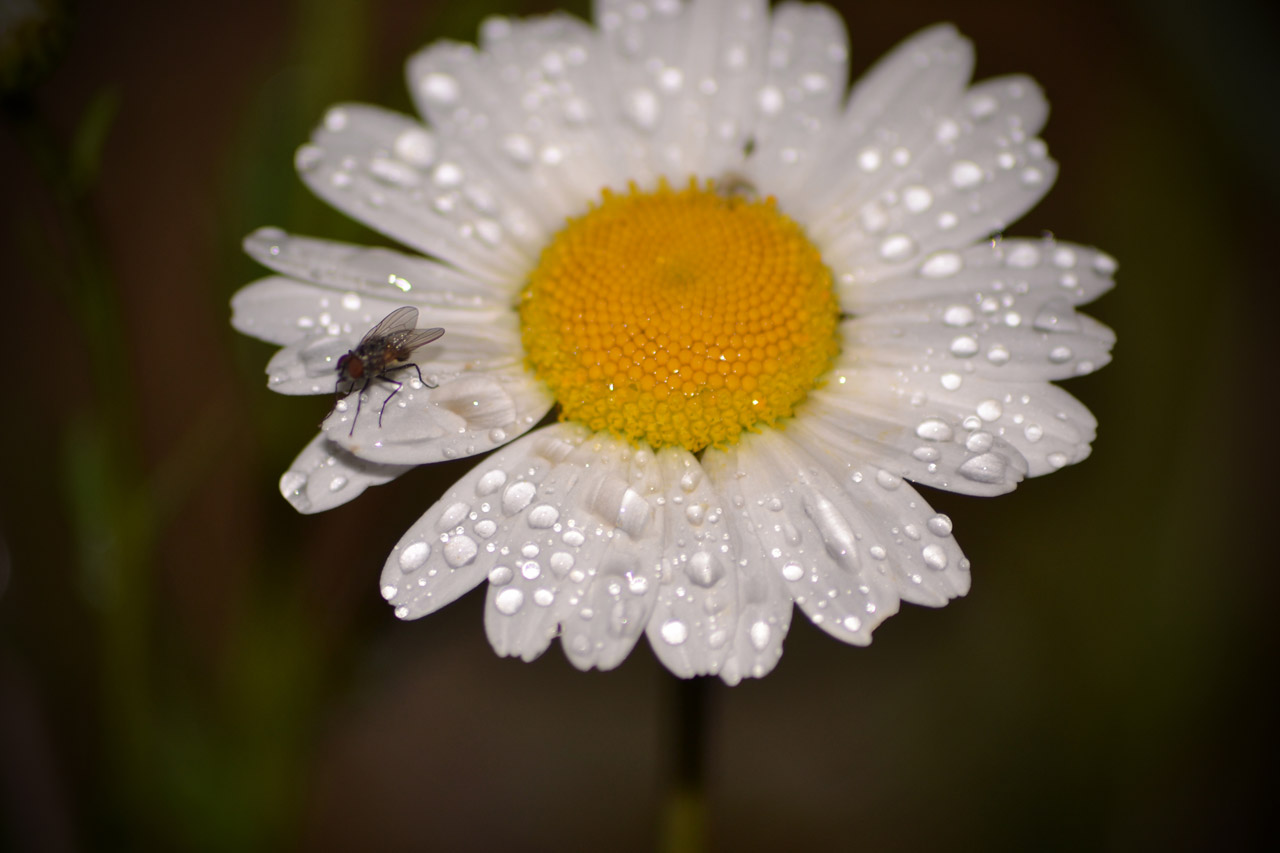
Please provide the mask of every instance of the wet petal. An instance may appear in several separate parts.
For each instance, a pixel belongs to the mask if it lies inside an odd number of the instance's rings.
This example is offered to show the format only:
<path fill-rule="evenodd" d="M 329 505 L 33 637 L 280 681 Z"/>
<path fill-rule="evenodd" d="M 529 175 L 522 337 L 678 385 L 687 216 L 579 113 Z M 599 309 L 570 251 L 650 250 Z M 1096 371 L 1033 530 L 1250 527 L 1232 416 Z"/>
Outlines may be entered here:
<path fill-rule="evenodd" d="M 321 512 L 339 506 L 356 498 L 369 487 L 384 484 L 409 471 L 411 466 L 383 465 L 355 457 L 320 434 L 316 436 L 290 465 L 289 470 L 280 478 L 280 492 L 300 513 L 309 514 Z"/>

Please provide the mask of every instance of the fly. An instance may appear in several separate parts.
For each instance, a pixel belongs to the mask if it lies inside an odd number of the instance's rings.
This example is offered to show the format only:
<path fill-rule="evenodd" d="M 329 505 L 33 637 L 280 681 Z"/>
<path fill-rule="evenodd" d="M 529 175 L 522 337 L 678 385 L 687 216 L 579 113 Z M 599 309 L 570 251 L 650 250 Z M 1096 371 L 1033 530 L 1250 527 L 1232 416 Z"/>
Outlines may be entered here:
<path fill-rule="evenodd" d="M 365 392 L 376 379 L 395 386 L 382 405 L 378 421 L 380 429 L 387 404 L 403 388 L 403 382 L 395 380 L 390 373 L 410 367 L 414 369 L 420 382 L 428 388 L 437 387 L 424 381 L 418 364 L 409 361 L 410 356 L 419 348 L 441 337 L 446 331 L 442 328 L 416 329 L 419 311 L 415 307 L 406 306 L 394 310 L 363 336 L 355 348 L 338 359 L 336 370 L 338 377 L 334 391 L 339 399 L 348 395 L 358 387 L 357 409 L 348 435 L 353 435 Z"/>

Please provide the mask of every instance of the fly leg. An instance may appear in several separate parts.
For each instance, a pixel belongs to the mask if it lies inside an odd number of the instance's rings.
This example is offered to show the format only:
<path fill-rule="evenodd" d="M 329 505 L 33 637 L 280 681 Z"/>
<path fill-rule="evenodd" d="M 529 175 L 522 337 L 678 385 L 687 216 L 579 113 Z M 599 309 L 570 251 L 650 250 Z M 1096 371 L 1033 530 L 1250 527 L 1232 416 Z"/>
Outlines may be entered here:
<path fill-rule="evenodd" d="M 403 387 L 403 383 L 395 380 L 385 373 L 379 375 L 378 378 L 391 384 L 396 386 L 395 390 L 391 392 L 385 400 L 380 410 L 379 417 L 379 428 L 382 428 L 382 419 L 386 408 L 390 401 Z"/>
<path fill-rule="evenodd" d="M 351 427 L 349 431 L 349 437 L 353 436 L 354 430 L 362 405 L 364 395 L 373 379 L 367 379 L 358 392 L 357 401 L 357 408 L 354 416 L 352 420 Z M 381 414 L 380 416 L 379 424 L 381 424 Z"/>

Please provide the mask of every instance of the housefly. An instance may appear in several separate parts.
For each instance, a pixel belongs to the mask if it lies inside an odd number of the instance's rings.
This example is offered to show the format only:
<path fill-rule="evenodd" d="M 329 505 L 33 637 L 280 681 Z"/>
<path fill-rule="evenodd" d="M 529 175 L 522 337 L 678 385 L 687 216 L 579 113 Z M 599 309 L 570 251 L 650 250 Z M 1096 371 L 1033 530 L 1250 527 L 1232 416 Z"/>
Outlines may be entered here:
<path fill-rule="evenodd" d="M 427 387 L 436 387 L 424 381 L 419 366 L 408 360 L 417 349 L 441 337 L 446 331 L 442 328 L 417 329 L 418 309 L 406 305 L 393 311 L 363 336 L 355 348 L 339 358 L 336 368 L 338 376 L 334 392 L 340 400 L 358 388 L 357 407 L 349 435 L 353 434 L 362 404 L 364 393 L 376 379 L 395 386 L 382 405 L 379 415 L 379 428 L 388 403 L 404 385 L 391 376 L 391 372 L 410 368 L 414 369 L 420 382 Z"/>

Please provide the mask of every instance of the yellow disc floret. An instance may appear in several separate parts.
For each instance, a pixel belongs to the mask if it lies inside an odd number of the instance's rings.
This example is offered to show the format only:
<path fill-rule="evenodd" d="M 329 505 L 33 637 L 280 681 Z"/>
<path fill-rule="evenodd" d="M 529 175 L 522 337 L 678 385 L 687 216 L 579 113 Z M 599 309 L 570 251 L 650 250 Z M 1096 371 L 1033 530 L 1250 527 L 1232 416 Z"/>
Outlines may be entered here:
<path fill-rule="evenodd" d="M 693 451 L 734 442 L 742 432 L 789 416 L 837 355 L 839 311 L 830 273 L 800 227 L 777 210 L 773 198 L 757 201 L 717 194 L 710 183 L 702 190 L 694 182 L 679 192 L 662 183 L 656 191 L 618 194 L 605 190 L 600 204 L 580 218 L 570 220 L 546 248 L 523 293 L 520 311 L 528 363 L 559 401 L 563 418 L 655 447 L 674 445 Z"/>

